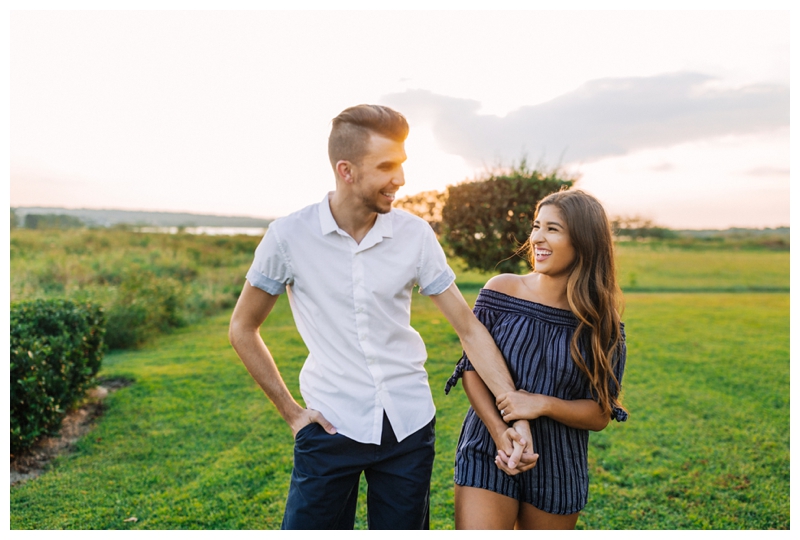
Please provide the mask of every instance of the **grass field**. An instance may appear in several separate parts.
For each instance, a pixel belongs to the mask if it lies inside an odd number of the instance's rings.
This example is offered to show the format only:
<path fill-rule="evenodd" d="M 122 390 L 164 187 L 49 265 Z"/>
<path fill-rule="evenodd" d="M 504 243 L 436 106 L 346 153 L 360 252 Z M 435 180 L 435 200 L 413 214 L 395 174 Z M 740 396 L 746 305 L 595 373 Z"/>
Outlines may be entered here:
<path fill-rule="evenodd" d="M 716 292 L 731 291 L 756 291 L 789 292 L 789 251 L 750 250 L 732 251 L 700 251 L 671 248 L 653 248 L 646 246 L 622 245 L 617 247 L 618 279 L 625 292 L 659 292 L 712 291 Z"/>
<path fill-rule="evenodd" d="M 590 497 L 577 528 L 598 529 L 789 529 L 789 295 L 785 293 L 721 293 L 665 294 L 629 293 L 627 299 L 628 368 L 624 380 L 624 399 L 632 417 L 590 437 Z M 147 343 L 142 350 L 110 353 L 104 361 L 103 377 L 132 377 L 136 383 L 109 396 L 107 413 L 71 455 L 58 459 L 47 473 L 10 491 L 10 526 L 14 529 L 275 529 L 280 523 L 292 462 L 292 435 L 246 371 L 227 342 L 227 312 Z M 437 408 L 437 456 L 432 484 L 432 528 L 447 529 L 453 526 L 452 461 L 467 401 L 459 385 L 448 397 L 441 391 L 461 350 L 456 335 L 428 299 L 415 294 L 411 321 L 428 345 L 430 381 Z M 297 395 L 297 378 L 306 350 L 297 333 L 284 296 L 262 331 L 291 390 Z M 358 526 L 364 528 L 364 500 L 361 496 Z M 669 283 L 671 278 L 659 273 L 658 283 Z M 778 283 L 788 288 L 788 272 Z M 472 304 L 477 291 L 465 294 Z"/>
<path fill-rule="evenodd" d="M 788 251 L 752 250 L 718 250 L 682 249 L 672 246 L 627 243 L 616 246 L 617 273 L 620 286 L 627 292 L 789 292 L 789 272 L 790 256 Z M 465 290 L 478 290 L 494 273 L 467 271 L 457 259 L 452 264 L 457 273 L 459 286 Z"/>

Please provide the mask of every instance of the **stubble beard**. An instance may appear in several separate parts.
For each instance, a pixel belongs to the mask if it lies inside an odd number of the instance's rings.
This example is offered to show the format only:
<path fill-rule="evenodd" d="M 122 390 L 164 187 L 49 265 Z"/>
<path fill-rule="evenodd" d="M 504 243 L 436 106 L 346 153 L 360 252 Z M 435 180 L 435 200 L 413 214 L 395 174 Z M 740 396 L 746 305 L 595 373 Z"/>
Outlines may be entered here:
<path fill-rule="evenodd" d="M 379 214 L 386 214 L 390 212 L 392 207 L 390 203 L 388 208 L 384 208 L 377 202 L 376 197 L 382 197 L 381 193 L 374 194 L 370 196 L 362 192 L 358 194 L 360 201 L 365 208 L 371 212 L 375 212 Z M 360 178 L 356 177 L 355 179 L 356 183 L 360 183 Z"/>
<path fill-rule="evenodd" d="M 361 200 L 363 204 L 368 210 L 382 214 L 388 214 L 391 210 L 391 205 L 387 208 L 381 207 L 374 199 L 370 199 L 362 195 Z"/>

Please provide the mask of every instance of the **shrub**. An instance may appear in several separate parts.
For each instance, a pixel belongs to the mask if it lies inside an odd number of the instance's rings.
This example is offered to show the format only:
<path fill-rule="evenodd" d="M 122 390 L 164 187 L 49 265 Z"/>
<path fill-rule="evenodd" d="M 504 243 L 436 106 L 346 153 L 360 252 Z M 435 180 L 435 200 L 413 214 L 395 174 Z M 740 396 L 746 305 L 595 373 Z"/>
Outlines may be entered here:
<path fill-rule="evenodd" d="M 117 291 L 117 296 L 108 309 L 107 317 L 108 321 L 106 341 L 109 348 L 118 349 L 138 347 L 150 336 L 158 332 L 163 332 L 182 325 L 183 321 L 179 310 L 185 301 L 185 290 L 177 280 L 167 277 L 159 277 L 151 272 L 131 270 L 125 273 Z"/>
<path fill-rule="evenodd" d="M 63 415 L 84 394 L 100 367 L 103 353 L 104 315 L 101 308 L 90 304 L 79 304 L 66 300 L 52 299 L 12 303 L 10 317 L 10 350 L 11 453 L 16 453 L 29 447 L 41 437 L 57 432 Z"/>
<path fill-rule="evenodd" d="M 563 187 L 570 187 L 576 179 L 567 177 L 557 170 L 546 172 L 528 169 L 525 159 L 508 171 L 495 171 L 483 180 L 464 183 L 448 187 L 448 193 L 442 213 L 442 222 L 446 244 L 453 254 L 463 259 L 469 269 L 476 269 L 484 271 L 521 272 L 522 266 L 515 253 L 530 235 L 536 206 L 539 200 Z"/>

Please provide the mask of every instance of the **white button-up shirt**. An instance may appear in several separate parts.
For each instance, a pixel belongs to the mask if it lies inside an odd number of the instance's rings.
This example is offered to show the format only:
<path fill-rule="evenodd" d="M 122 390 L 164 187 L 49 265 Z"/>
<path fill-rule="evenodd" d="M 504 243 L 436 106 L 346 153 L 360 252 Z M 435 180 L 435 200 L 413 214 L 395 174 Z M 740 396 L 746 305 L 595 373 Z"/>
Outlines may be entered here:
<path fill-rule="evenodd" d="M 431 228 L 425 221 L 404 211 L 393 209 L 387 214 L 379 214 L 373 227 L 359 244 L 336 224 L 326 195 L 322 201 L 271 223 L 255 254 L 255 259 L 246 276 L 250 284 L 276 296 L 286 290 L 297 328 L 310 352 L 300 374 L 300 390 L 307 407 L 321 412 L 341 434 L 361 443 L 380 444 L 384 410 L 399 441 L 425 426 L 434 416 L 435 410 L 424 365 L 427 355 L 421 336 L 409 325 L 412 288 L 418 285 L 421 294 L 434 295 L 444 292 L 456 279 Z"/>

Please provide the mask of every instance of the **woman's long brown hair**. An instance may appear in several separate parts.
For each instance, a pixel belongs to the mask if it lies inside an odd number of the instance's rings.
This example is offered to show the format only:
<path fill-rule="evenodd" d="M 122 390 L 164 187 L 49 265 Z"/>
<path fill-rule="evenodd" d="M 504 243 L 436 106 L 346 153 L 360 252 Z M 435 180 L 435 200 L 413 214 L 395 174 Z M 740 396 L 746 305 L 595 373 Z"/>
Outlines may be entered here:
<path fill-rule="evenodd" d="M 611 227 L 602 205 L 592 196 L 579 190 L 564 190 L 552 194 L 541 200 L 537 206 L 536 215 L 544 205 L 553 205 L 559 209 L 566 223 L 570 239 L 576 254 L 567 282 L 567 297 L 570 308 L 579 321 L 570 346 L 572 359 L 590 381 L 591 392 L 605 413 L 611 415 L 613 408 L 623 409 L 619 398 L 620 386 L 613 369 L 617 360 L 622 339 L 620 316 L 624 307 L 622 293 L 617 282 Z M 582 339 L 587 346 L 587 352 L 591 357 L 588 363 L 582 354 L 578 345 Z"/>

